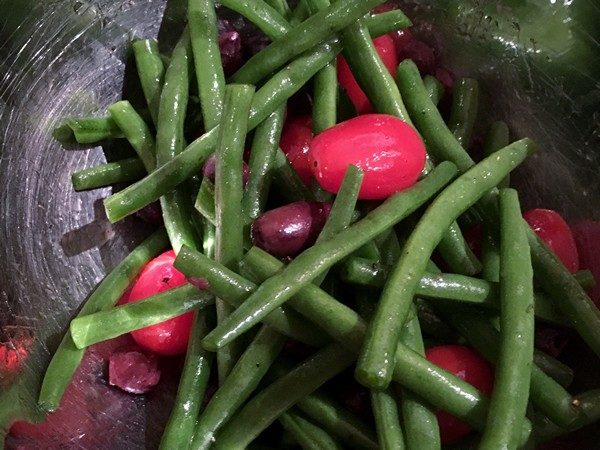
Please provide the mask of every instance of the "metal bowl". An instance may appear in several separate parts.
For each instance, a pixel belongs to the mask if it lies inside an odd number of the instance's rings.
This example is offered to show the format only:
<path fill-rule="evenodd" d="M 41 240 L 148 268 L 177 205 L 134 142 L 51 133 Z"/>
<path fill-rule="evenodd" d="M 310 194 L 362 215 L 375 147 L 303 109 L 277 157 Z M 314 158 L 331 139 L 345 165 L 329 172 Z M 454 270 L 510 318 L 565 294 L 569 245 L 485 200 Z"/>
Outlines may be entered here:
<path fill-rule="evenodd" d="M 40 420 L 34 406 L 42 373 L 75 311 L 97 283 L 147 232 L 143 224 L 134 218 L 112 226 L 105 218 L 101 202 L 111 189 L 76 194 L 70 184 L 70 172 L 118 157 L 129 151 L 114 143 L 101 147 L 65 149 L 51 137 L 51 131 L 65 116 L 103 114 L 106 107 L 131 89 L 127 82 L 136 78 L 127 47 L 132 38 L 161 36 L 161 42 L 171 42 L 184 19 L 186 1 L 142 0 L 47 0 L 0 0 L 0 209 L 3 219 L 0 228 L 0 341 L 25 332 L 33 341 L 19 377 L 0 374 L 0 425 L 14 416 Z M 600 4 L 595 0 L 541 0 L 486 2 L 475 0 L 421 1 L 404 3 L 423 38 L 434 43 L 445 66 L 457 74 L 478 78 L 482 86 L 480 133 L 491 120 L 507 120 L 514 138 L 528 136 L 537 140 L 541 151 L 519 170 L 513 181 L 524 194 L 524 207 L 542 206 L 559 210 L 569 218 L 600 218 L 600 151 L 600 86 L 598 78 L 600 62 Z M 80 436 L 70 448 L 140 448 L 156 446 L 168 409 L 163 406 L 173 392 L 177 377 L 167 376 L 170 380 L 157 393 L 132 401 L 130 395 L 115 396 L 111 404 L 87 414 L 114 414 L 114 428 L 103 430 L 102 436 Z"/>

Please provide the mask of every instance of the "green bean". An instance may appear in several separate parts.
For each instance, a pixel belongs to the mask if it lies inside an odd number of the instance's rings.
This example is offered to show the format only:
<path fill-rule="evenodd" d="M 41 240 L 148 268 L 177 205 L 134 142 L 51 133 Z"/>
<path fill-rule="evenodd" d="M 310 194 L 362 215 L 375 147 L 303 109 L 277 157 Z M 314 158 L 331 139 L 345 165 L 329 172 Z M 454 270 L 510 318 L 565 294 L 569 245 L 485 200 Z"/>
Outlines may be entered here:
<path fill-rule="evenodd" d="M 482 224 L 481 251 L 482 267 L 482 278 L 489 281 L 498 282 L 500 273 L 500 255 L 494 232 L 491 225 L 486 223 L 487 224 Z"/>
<path fill-rule="evenodd" d="M 78 144 L 85 144 L 96 143 L 111 138 L 122 138 L 123 134 L 117 124 L 109 117 L 84 117 L 80 118 L 74 118 L 66 119 L 63 125 L 59 126 L 53 133 L 54 137 L 63 142 L 71 140 L 71 134 Z"/>
<path fill-rule="evenodd" d="M 160 229 L 145 240 L 108 274 L 86 301 L 77 316 L 85 316 L 112 307 L 126 290 L 129 285 L 149 260 L 154 257 L 168 245 L 168 239 L 164 229 Z M 77 348 L 71 336 L 70 331 L 67 331 L 52 358 L 43 379 L 38 401 L 39 406 L 46 411 L 52 412 L 59 406 L 61 398 L 84 354 L 84 350 Z"/>
<path fill-rule="evenodd" d="M 393 379 L 430 403 L 466 421 L 479 430 L 483 429 L 487 404 L 486 398 L 471 386 L 432 364 L 400 342 L 395 357 L 395 367 Z M 366 324 L 353 310 L 335 300 L 314 285 L 308 285 L 301 292 L 301 297 L 295 297 L 290 300 L 290 305 L 353 352 L 359 353 L 365 334 Z M 260 282 L 281 271 L 283 264 L 279 261 L 260 249 L 253 248 L 245 256 L 241 268 L 244 273 L 250 273 L 255 280 Z M 216 285 L 222 295 L 236 295 L 231 290 L 237 290 L 235 283 L 227 286 Z M 523 442 L 528 438 L 531 424 L 526 420 L 523 424 Z M 205 259 L 205 267 L 195 273 L 200 274 L 209 271 L 215 263 Z M 196 253 L 196 265 L 204 256 Z M 231 277 L 221 273 L 225 279 Z M 179 268 L 185 273 L 185 269 Z"/>
<path fill-rule="evenodd" d="M 441 240 L 438 245 L 437 249 L 444 260 L 452 270 L 454 272 L 465 275 L 475 275 L 481 271 L 482 267 L 481 263 L 465 241 L 460 228 L 457 222 L 453 222 L 443 235 Z"/>
<path fill-rule="evenodd" d="M 247 130 L 248 116 L 255 87 L 247 85 L 228 85 L 225 90 L 223 120 L 220 126 L 220 130 L 216 151 L 215 200 L 215 217 L 216 235 L 215 252 L 216 260 L 231 269 L 236 269 L 243 252 L 244 232 L 242 210 L 241 205 L 243 193 L 243 159 L 244 147 Z M 217 354 L 217 361 L 220 383 L 222 384 L 242 351 L 239 342 L 220 350 Z M 221 323 L 230 315 L 233 310 L 230 306 L 221 300 L 217 298 L 217 324 Z"/>
<path fill-rule="evenodd" d="M 214 150 L 218 134 L 217 126 L 194 141 L 182 152 L 170 161 L 139 182 L 105 199 L 104 203 L 108 219 L 113 223 L 140 209 L 156 200 L 163 195 L 171 191 L 185 180 L 198 173 L 203 163 Z M 257 91 L 253 99 L 253 105 L 251 109 L 248 130 L 252 129 L 258 125 L 295 93 L 319 70 L 334 58 L 341 48 L 338 41 L 334 39 L 319 46 L 295 60 L 274 76 Z M 274 181 L 278 182 L 281 174 L 276 170 Z M 285 155 L 279 153 L 275 161 L 280 161 L 281 155 L 287 163 Z"/>
<path fill-rule="evenodd" d="M 309 394 L 317 389 L 324 383 L 350 366 L 354 359 L 354 355 L 346 350 L 339 344 L 330 344 L 318 351 L 286 375 L 278 379 L 260 392 L 254 397 L 240 410 L 230 420 L 217 435 L 214 445 L 215 449 L 243 449 L 285 411 Z"/>
<path fill-rule="evenodd" d="M 313 124 L 313 132 L 317 134 L 333 126 L 337 123 L 337 103 L 338 89 L 336 61 L 332 61 L 322 69 L 315 75 L 313 89 L 313 106 L 312 110 Z"/>
<path fill-rule="evenodd" d="M 436 78 L 430 75 L 426 75 L 423 79 L 423 83 L 428 96 L 431 101 L 434 105 L 437 105 L 443 96 L 445 91 L 443 84 Z"/>
<path fill-rule="evenodd" d="M 288 33 L 291 28 L 289 24 L 286 20 L 279 12 L 266 2 L 261 0 L 225 0 L 220 3 L 224 6 L 240 14 L 255 25 L 266 35 L 272 39 L 279 39 Z M 239 82 L 254 83 L 260 80 L 248 81 L 233 78 L 232 82 Z M 264 75 L 268 75 L 272 71 L 277 69 L 287 61 L 287 60 L 274 67 Z M 313 46 L 319 43 L 321 41 L 315 41 Z"/>
<path fill-rule="evenodd" d="M 458 142 L 463 148 L 467 148 L 470 142 L 471 137 L 478 109 L 478 102 L 479 86 L 476 80 L 469 78 L 462 78 L 454 85 L 453 92 L 453 99 L 448 126 L 454 136 Z"/>
<path fill-rule="evenodd" d="M 534 336 L 533 272 L 517 191 L 507 188 L 500 191 L 501 244 L 500 277 L 501 306 L 500 311 L 501 332 L 498 359 L 496 363 L 495 379 L 486 426 L 480 445 L 481 449 L 495 449 L 501 447 L 516 448 L 520 437 L 516 425 L 525 420 L 533 360 Z"/>
<path fill-rule="evenodd" d="M 295 413 L 293 408 L 291 410 L 282 414 L 279 419 L 285 430 L 291 433 L 300 446 L 305 450 L 341 450 L 341 446 L 332 438 L 330 434 L 315 424 L 306 419 L 300 415 Z"/>
<path fill-rule="evenodd" d="M 159 448 L 167 450 L 172 449 L 184 449 L 188 448 L 193 437 L 197 418 L 203 401 L 210 375 L 213 355 L 205 351 L 201 345 L 201 339 L 205 335 L 212 325 L 212 314 L 196 312 L 189 339 L 186 356 L 178 387 L 177 393 L 171 413 L 162 436 Z"/>
<path fill-rule="evenodd" d="M 241 356 L 223 383 L 215 393 L 198 419 L 191 448 L 195 450 L 208 448 L 212 445 L 214 437 L 217 431 L 236 411 L 249 397 L 256 388 L 267 372 L 285 344 L 286 338 L 277 331 L 264 324 L 257 334 Z"/>
<path fill-rule="evenodd" d="M 214 303 L 211 295 L 192 286 L 187 284 L 155 295 L 141 301 L 129 303 L 106 310 L 98 311 L 88 315 L 78 316 L 71 322 L 70 329 L 71 337 L 77 348 L 82 349 L 93 344 L 117 337 L 132 331 L 162 322 L 195 309 L 201 309 Z"/>
<path fill-rule="evenodd" d="M 216 222 L 215 213 L 215 187 L 208 177 L 203 177 L 195 202 L 195 208 L 210 224 L 214 226 Z"/>
<path fill-rule="evenodd" d="M 292 12 L 287 0 L 265 0 L 265 2 L 279 13 L 283 18 L 287 20 L 291 16 Z"/>
<path fill-rule="evenodd" d="M 313 199 L 314 197 L 312 193 L 303 182 L 281 149 L 277 148 L 273 164 L 273 183 L 276 187 L 278 193 L 282 195 L 285 200 L 292 202 L 302 200 Z"/>
<path fill-rule="evenodd" d="M 355 375 L 360 382 L 372 388 L 382 388 L 388 385 L 392 377 L 393 358 L 401 327 L 421 276 L 425 271 L 429 258 L 445 231 L 461 214 L 493 187 L 508 173 L 525 159 L 531 149 L 530 140 L 524 139 L 509 146 L 484 160 L 451 183 L 434 201 L 424 214 L 409 238 L 403 250 L 403 254 L 387 281 L 382 293 L 376 313 L 369 327 L 364 346 L 358 361 Z"/>
<path fill-rule="evenodd" d="M 155 170 L 156 166 L 155 145 L 155 141 L 151 131 L 145 122 L 128 101 L 120 101 L 109 106 L 108 110 L 112 119 L 119 127 L 140 158 L 148 172 Z"/>
<path fill-rule="evenodd" d="M 342 31 L 342 41 L 345 48 L 344 55 L 357 81 L 372 104 L 375 111 L 396 116 L 411 124 L 411 120 L 405 107 L 397 85 L 376 51 L 368 30 L 363 21 L 359 20 Z"/>
<path fill-rule="evenodd" d="M 147 173 L 140 159 L 136 157 L 132 157 L 118 161 L 98 165 L 75 172 L 71 176 L 72 185 L 75 191 L 81 191 L 95 189 L 112 185 L 140 179 Z"/>
<path fill-rule="evenodd" d="M 222 267 L 216 268 L 216 263 L 207 257 L 188 248 L 183 247 L 175 263 L 176 268 L 189 275 L 207 279 L 210 286 L 209 290 L 214 293 L 226 291 L 230 285 L 234 285 L 237 290 L 237 296 L 214 294 L 221 297 L 234 307 L 240 307 L 247 294 L 257 288 L 255 284 L 243 279 L 234 272 L 228 270 L 224 271 Z M 301 317 L 287 308 L 278 308 L 264 318 L 264 323 L 294 339 L 314 347 L 320 347 L 328 340 L 323 332 L 311 326 Z"/>
<path fill-rule="evenodd" d="M 497 361 L 500 338 L 498 331 L 489 323 L 486 316 L 479 312 L 465 307 L 449 306 L 442 303 L 435 305 L 437 311 L 443 315 L 443 319 L 463 335 L 475 349 L 491 362 Z M 567 426 L 577 420 L 582 412 L 573 406 L 571 395 L 559 384 L 533 364 L 531 371 L 530 397 L 535 407 L 552 419 L 556 423 Z"/>
<path fill-rule="evenodd" d="M 587 291 L 595 287 L 596 285 L 596 280 L 594 274 L 589 270 L 580 270 L 572 275 L 577 281 L 580 286 Z"/>
<path fill-rule="evenodd" d="M 372 407 L 378 436 L 379 448 L 385 450 L 401 450 L 405 448 L 403 432 L 401 427 L 397 403 L 390 388 L 381 391 L 371 390 L 370 393 Z"/>
<path fill-rule="evenodd" d="M 255 131 L 250 154 L 249 165 L 250 175 L 244 191 L 242 202 L 242 209 L 248 222 L 257 218 L 264 210 L 266 204 L 274 170 L 274 163 L 282 130 L 285 114 L 285 110 L 283 105 L 276 110 L 261 124 L 257 127 Z"/>
<path fill-rule="evenodd" d="M 538 366 L 542 371 L 548 375 L 565 388 L 569 386 L 572 382 L 575 374 L 571 368 L 549 355 L 539 350 L 535 349 L 534 352 L 534 364 Z"/>
<path fill-rule="evenodd" d="M 297 408 L 307 415 L 326 431 L 344 443 L 354 448 L 373 449 L 377 449 L 377 439 L 369 427 L 357 417 L 345 409 L 327 396 L 321 393 L 314 393 L 300 400 L 297 404 Z"/>
<path fill-rule="evenodd" d="M 398 9 L 393 10 L 380 13 L 366 16 L 363 20 L 368 29 L 371 36 L 376 37 L 410 27 L 412 23 L 404 13 Z"/>
<path fill-rule="evenodd" d="M 303 0 L 299 0 L 298 4 L 293 10 L 289 20 L 290 25 L 295 26 L 301 23 L 308 18 L 309 14 L 308 8 L 306 4 Z"/>
<path fill-rule="evenodd" d="M 449 163 L 440 165 L 427 177 L 412 187 L 389 198 L 380 206 L 363 219 L 337 234 L 334 238 L 314 245 L 295 258 L 285 270 L 265 282 L 225 321 L 217 326 L 203 341 L 206 348 L 215 350 L 235 339 L 249 329 L 271 311 L 282 304 L 315 278 L 339 261 L 414 211 L 451 179 L 456 168 Z"/>
<path fill-rule="evenodd" d="M 210 0 L 188 0 L 188 24 L 190 32 L 192 50 L 201 108 L 205 129 L 210 129 L 219 124 L 223 105 L 223 99 L 225 87 L 225 81 L 218 40 L 217 19 L 214 2 Z"/>
<path fill-rule="evenodd" d="M 600 389 L 594 389 L 583 393 L 573 398 L 573 404 L 577 406 L 582 412 L 578 419 L 567 428 L 560 427 L 548 420 L 547 418 L 536 415 L 535 424 L 535 434 L 536 442 L 542 443 L 567 433 L 575 431 L 583 427 L 594 423 L 600 420 Z"/>
<path fill-rule="evenodd" d="M 348 0 L 344 2 L 338 2 L 325 9 L 318 12 L 288 31 L 281 37 L 273 42 L 262 51 L 253 56 L 232 76 L 232 81 L 239 83 L 256 83 L 295 57 L 331 37 L 335 32 L 343 29 L 354 23 L 371 9 L 381 3 L 383 0 Z"/>
<path fill-rule="evenodd" d="M 208 258 L 214 259 L 215 249 L 215 239 L 216 231 L 214 225 L 204 218 L 202 221 L 203 239 L 203 252 Z"/>
<path fill-rule="evenodd" d="M 155 125 L 158 123 L 158 114 L 160 98 L 164 78 L 165 68 L 159 50 L 157 41 L 149 39 L 135 41 L 132 45 L 141 86 L 153 121 Z"/>
<path fill-rule="evenodd" d="M 543 241 L 539 239 L 534 231 L 527 227 L 528 240 L 531 248 L 534 271 L 541 286 L 548 294 L 556 307 L 569 321 L 596 355 L 600 355 L 600 311 L 590 299 L 574 277 L 568 272 L 564 266 L 556 257 L 553 251 L 548 248 Z"/>
<path fill-rule="evenodd" d="M 398 67 L 396 74 L 399 89 L 411 117 L 415 122 L 417 128 L 424 138 L 428 151 L 436 161 L 443 161 L 448 160 L 454 162 L 462 173 L 475 164 L 472 159 L 466 152 L 448 128 L 436 107 L 430 99 L 416 66 L 411 60 L 404 60 Z"/>
<path fill-rule="evenodd" d="M 509 144 L 509 130 L 507 124 L 501 121 L 497 121 L 491 125 L 485 140 L 484 151 L 484 155 L 488 156 L 500 149 Z M 509 187 L 510 183 L 510 177 L 509 175 L 500 183 L 498 187 Z"/>

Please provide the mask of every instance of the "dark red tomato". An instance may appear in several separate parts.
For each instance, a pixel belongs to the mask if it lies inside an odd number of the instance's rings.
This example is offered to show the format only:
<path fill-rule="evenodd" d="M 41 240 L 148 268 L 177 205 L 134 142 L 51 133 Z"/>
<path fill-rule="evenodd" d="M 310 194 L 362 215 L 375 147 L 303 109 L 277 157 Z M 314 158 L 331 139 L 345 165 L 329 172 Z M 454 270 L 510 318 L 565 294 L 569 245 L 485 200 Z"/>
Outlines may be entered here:
<path fill-rule="evenodd" d="M 193 313 L 190 312 L 163 322 L 131 332 L 132 336 L 137 343 L 144 348 L 163 355 L 173 355 L 185 352 L 193 319 Z M 175 259 L 175 253 L 171 250 L 160 255 L 148 263 L 142 271 L 130 292 L 128 302 L 135 302 L 186 283 L 186 277 L 172 266 Z"/>
<path fill-rule="evenodd" d="M 348 165 L 353 164 L 364 170 L 364 178 L 359 195 L 359 199 L 384 199 L 394 193 L 410 187 L 416 182 L 424 167 L 426 155 L 424 143 L 416 131 L 405 122 L 392 116 L 379 114 L 369 114 L 350 119 L 322 132 L 313 141 L 310 148 L 311 167 L 314 175 L 321 186 L 329 192 L 336 193 L 340 187 Z"/>
<path fill-rule="evenodd" d="M 540 238 L 551 248 L 569 271 L 573 273 L 579 270 L 579 256 L 573 235 L 571 229 L 562 217 L 555 211 L 547 209 L 533 209 L 524 213 L 523 217 Z"/>
<path fill-rule="evenodd" d="M 337 61 L 337 71 L 338 81 L 340 85 L 346 92 L 359 114 L 366 114 L 373 111 L 372 105 L 358 84 L 347 62 L 343 56 L 338 56 Z M 393 37 L 387 35 L 383 35 L 373 40 L 374 46 L 382 61 L 393 75 L 399 63 Z"/>
<path fill-rule="evenodd" d="M 287 121 L 283 129 L 280 141 L 280 146 L 282 150 L 286 155 L 292 166 L 306 185 L 310 185 L 312 177 L 312 173 L 308 154 L 311 143 L 313 139 L 312 124 L 312 120 L 310 116 L 300 116 Z"/>
<path fill-rule="evenodd" d="M 588 293 L 597 306 L 600 306 L 600 222 L 596 221 L 586 220 L 571 225 L 572 232 L 577 246 L 580 264 L 580 268 L 590 270 L 593 274 L 597 282 L 595 286 Z"/>
<path fill-rule="evenodd" d="M 492 367 L 477 353 L 469 347 L 457 345 L 443 345 L 430 348 L 426 350 L 426 358 L 433 363 L 472 385 L 488 396 L 492 392 L 494 373 Z M 438 411 L 437 416 L 440 429 L 441 440 L 442 444 L 448 444 L 456 442 L 468 434 L 471 430 L 470 426 L 451 415 L 443 411 Z"/>

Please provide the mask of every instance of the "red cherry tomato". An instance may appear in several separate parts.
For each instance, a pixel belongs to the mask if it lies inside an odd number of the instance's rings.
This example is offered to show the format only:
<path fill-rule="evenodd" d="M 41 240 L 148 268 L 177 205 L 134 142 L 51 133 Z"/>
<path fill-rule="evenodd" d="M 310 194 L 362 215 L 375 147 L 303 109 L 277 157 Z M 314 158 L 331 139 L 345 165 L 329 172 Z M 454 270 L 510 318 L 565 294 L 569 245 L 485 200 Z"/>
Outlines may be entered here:
<path fill-rule="evenodd" d="M 312 173 L 308 154 L 311 142 L 313 138 L 312 125 L 312 120 L 310 116 L 301 116 L 289 120 L 284 126 L 280 140 L 280 146 L 282 150 L 286 155 L 292 166 L 306 185 L 310 185 L 312 177 Z"/>
<path fill-rule="evenodd" d="M 433 363 L 472 385 L 488 396 L 492 392 L 494 374 L 493 370 L 489 364 L 477 353 L 469 347 L 457 345 L 443 345 L 430 348 L 426 350 L 426 358 Z M 468 434 L 472 429 L 465 423 L 443 411 L 438 411 L 437 416 L 440 429 L 441 440 L 442 444 L 448 444 L 456 442 Z"/>
<path fill-rule="evenodd" d="M 187 313 L 166 321 L 131 332 L 132 337 L 141 346 L 156 353 L 164 355 L 173 355 L 185 352 L 193 319 L 193 313 Z M 171 250 L 160 255 L 148 263 L 142 271 L 130 292 L 128 302 L 135 302 L 186 283 L 186 277 L 172 266 L 175 259 L 175 253 Z"/>
<path fill-rule="evenodd" d="M 358 84 L 347 62 L 343 56 L 338 56 L 337 61 L 337 71 L 338 81 L 340 85 L 346 92 L 359 114 L 366 114 L 373 111 L 372 105 Z M 393 38 L 388 35 L 383 35 L 373 40 L 374 46 L 382 61 L 389 71 L 393 74 L 399 63 Z"/>
<path fill-rule="evenodd" d="M 555 211 L 547 209 L 533 209 L 524 213 L 523 217 L 540 238 L 551 248 L 569 271 L 573 273 L 579 270 L 579 258 L 577 249 L 571 229 L 562 217 Z"/>
<path fill-rule="evenodd" d="M 369 114 L 350 119 L 324 131 L 313 139 L 310 149 L 311 167 L 318 182 L 327 191 L 336 193 L 340 187 L 348 165 L 353 164 L 364 170 L 364 178 L 359 195 L 359 199 L 383 199 L 414 184 L 423 170 L 426 156 L 424 143 L 416 131 L 405 122 L 392 116 L 379 114 Z"/>

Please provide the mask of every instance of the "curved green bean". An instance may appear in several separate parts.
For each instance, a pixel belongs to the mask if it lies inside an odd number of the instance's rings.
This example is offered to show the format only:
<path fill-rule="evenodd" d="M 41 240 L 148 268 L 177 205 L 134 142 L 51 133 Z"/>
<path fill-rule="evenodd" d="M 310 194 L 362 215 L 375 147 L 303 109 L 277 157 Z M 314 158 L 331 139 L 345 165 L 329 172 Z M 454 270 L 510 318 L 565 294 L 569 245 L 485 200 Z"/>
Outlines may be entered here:
<path fill-rule="evenodd" d="M 288 33 L 291 29 L 290 25 L 284 17 L 275 9 L 263 0 L 224 0 L 219 2 L 224 6 L 236 12 L 244 17 L 255 25 L 271 39 L 279 39 Z M 231 81 L 240 82 L 253 83 L 260 80 L 249 81 L 237 80 L 235 78 Z M 278 66 L 271 68 L 271 71 L 277 69 Z M 313 44 L 314 45 L 318 44 L 318 41 Z M 284 61 L 279 65 L 283 65 Z"/>
<path fill-rule="evenodd" d="M 214 2 L 210 0 L 189 0 L 187 13 L 191 44 L 201 108 L 205 129 L 211 129 L 219 124 L 222 110 L 225 87 L 225 81 L 218 40 L 217 19 Z"/>
<path fill-rule="evenodd" d="M 98 165 L 75 172 L 71 176 L 71 181 L 75 191 L 81 191 L 95 189 L 125 182 L 138 180 L 143 177 L 146 173 L 143 163 L 138 157 L 133 157 L 118 161 Z"/>
<path fill-rule="evenodd" d="M 311 422 L 300 415 L 295 413 L 293 408 L 291 410 L 280 415 L 279 420 L 285 429 L 292 434 L 293 437 L 304 450 L 341 450 L 342 447 L 333 439 L 331 435 L 317 425 Z"/>
<path fill-rule="evenodd" d="M 282 349 L 286 339 L 282 334 L 264 324 L 257 334 L 241 356 L 223 383 L 215 393 L 198 419 L 194 434 L 194 438 L 190 446 L 191 450 L 207 449 L 213 444 L 213 440 L 217 431 L 236 411 L 248 398 L 257 387 Z"/>
<path fill-rule="evenodd" d="M 410 27 L 412 23 L 408 17 L 399 9 L 392 10 L 381 13 L 366 16 L 363 20 L 369 31 L 369 33 L 372 37 L 376 37 Z"/>
<path fill-rule="evenodd" d="M 135 58 L 137 70 L 144 95 L 153 121 L 155 125 L 158 123 L 158 114 L 160 99 L 164 77 L 165 69 L 159 50 L 157 42 L 151 39 L 138 40 L 133 42 L 132 46 Z"/>
<path fill-rule="evenodd" d="M 428 96 L 433 104 L 436 105 L 438 104 L 445 92 L 445 89 L 442 83 L 436 78 L 430 75 L 426 75 L 423 79 L 423 84 Z"/>
<path fill-rule="evenodd" d="M 528 155 L 531 149 L 530 140 L 524 139 L 504 148 L 492 157 L 488 157 L 451 183 L 434 201 L 422 217 L 409 238 L 403 250 L 403 254 L 387 281 L 382 293 L 376 313 L 370 324 L 365 342 L 358 361 L 355 375 L 360 382 L 372 388 L 382 388 L 388 385 L 392 376 L 393 358 L 401 327 L 416 290 L 421 275 L 425 272 L 427 263 L 435 247 L 439 242 L 447 228 L 466 210 L 493 187 L 508 173 L 523 161 Z"/>
<path fill-rule="evenodd" d="M 404 438 L 400 422 L 397 402 L 390 388 L 382 391 L 370 390 L 371 403 L 378 437 L 379 448 L 383 450 L 403 450 L 405 447 Z"/>
<path fill-rule="evenodd" d="M 571 368 L 549 355 L 539 350 L 534 349 L 534 364 L 538 366 L 541 370 L 565 388 L 569 386 L 572 382 L 575 374 Z"/>
<path fill-rule="evenodd" d="M 229 318 L 214 329 L 203 341 L 206 348 L 215 350 L 235 339 L 248 330 L 276 307 L 282 304 L 315 278 L 327 270 L 334 264 L 401 220 L 420 206 L 444 186 L 454 176 L 455 168 L 451 163 L 442 163 L 424 179 L 412 187 L 389 198 L 364 218 L 339 233 L 332 239 L 314 245 L 295 258 L 285 270 L 263 283 Z"/>
<path fill-rule="evenodd" d="M 189 339 L 186 356 L 177 392 L 171 413 L 162 436 L 159 448 L 164 450 L 188 448 L 193 437 L 196 422 L 204 397 L 210 376 L 213 355 L 202 348 L 201 339 L 208 331 L 212 325 L 212 314 L 196 312 Z"/>
<path fill-rule="evenodd" d="M 466 242 L 459 226 L 457 222 L 453 222 L 443 235 L 437 247 L 440 254 L 444 260 L 452 270 L 453 272 L 465 275 L 476 275 L 481 271 L 482 267 L 481 263 Z"/>
<path fill-rule="evenodd" d="M 534 333 L 533 271 L 517 191 L 510 189 L 502 189 L 499 196 L 501 227 L 500 286 L 501 299 L 500 318 L 501 326 L 500 341 L 494 383 L 487 420 L 487 424 L 480 443 L 481 449 L 517 448 L 519 437 L 518 424 L 525 420 L 533 360 Z"/>
<path fill-rule="evenodd" d="M 122 138 L 123 134 L 121 130 L 115 122 L 109 117 L 83 117 L 79 118 L 74 118 L 66 119 L 63 125 L 54 130 L 54 137 L 61 141 L 69 141 L 71 137 L 67 138 L 66 134 L 72 134 L 77 143 L 82 144 L 92 144 L 106 139 L 115 138 Z M 70 132 L 66 133 L 68 128 Z"/>
<path fill-rule="evenodd" d="M 168 245 L 168 238 L 164 229 L 160 229 L 145 240 L 108 274 L 86 301 L 77 316 L 85 316 L 112 307 L 118 300 L 148 261 L 154 257 Z M 55 410 L 59 405 L 64 392 L 83 357 L 85 350 L 77 348 L 71 336 L 70 331 L 67 331 L 52 358 L 46 371 L 42 384 L 39 396 L 38 403 L 41 408 L 50 412 Z"/>
<path fill-rule="evenodd" d="M 112 119 L 119 127 L 143 163 L 147 172 L 151 172 L 156 168 L 155 141 L 151 131 L 143 119 L 135 110 L 128 101 L 120 101 L 109 106 L 108 110 Z"/>
<path fill-rule="evenodd" d="M 448 127 L 458 142 L 464 148 L 468 148 L 477 114 L 478 106 L 479 85 L 475 79 L 467 78 L 462 78 L 453 86 L 453 99 L 450 117 L 448 123 Z"/>

